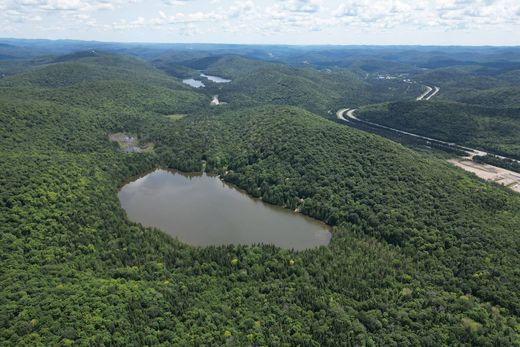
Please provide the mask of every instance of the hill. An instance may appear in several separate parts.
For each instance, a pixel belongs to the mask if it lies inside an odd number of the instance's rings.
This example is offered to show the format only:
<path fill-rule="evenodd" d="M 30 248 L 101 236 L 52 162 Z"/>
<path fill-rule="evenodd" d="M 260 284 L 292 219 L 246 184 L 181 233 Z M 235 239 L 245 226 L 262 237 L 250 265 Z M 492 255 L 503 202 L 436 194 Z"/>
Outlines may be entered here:
<path fill-rule="evenodd" d="M 352 105 L 360 105 L 368 103 L 386 101 L 390 99 L 414 99 L 419 92 L 420 86 L 411 86 L 399 80 L 382 80 L 373 78 L 368 79 L 355 72 L 344 69 L 317 69 L 309 66 L 305 67 L 296 67 L 275 63 L 255 60 L 235 55 L 200 57 L 179 62 L 177 57 L 170 62 L 162 60 L 157 66 L 167 72 L 178 77 L 190 77 L 197 78 L 201 71 L 231 79 L 230 83 L 222 84 L 206 83 L 207 87 L 200 91 L 209 94 L 218 94 L 221 100 L 228 102 L 232 108 L 268 104 L 299 106 L 323 116 L 332 118 L 335 110 L 348 102 Z"/>
<path fill-rule="evenodd" d="M 513 63 L 503 66 L 497 62 L 493 63 L 476 65 L 453 66 L 438 68 L 418 73 L 413 75 L 414 79 L 426 85 L 435 85 L 441 87 L 441 92 L 435 98 L 488 107 L 505 108 L 520 107 L 520 97 L 518 91 L 518 69 L 519 63 Z M 488 67 L 488 66 L 499 66 L 495 68 Z"/>
<path fill-rule="evenodd" d="M 62 85 L 60 67 L 68 72 L 70 61 L 8 79 L 0 98 L 0 156 L 0 221 L 1 249 L 0 342 L 5 345 L 107 344 L 120 345 L 176 344 L 181 345 L 324 345 L 351 344 L 452 345 L 517 345 L 520 308 L 518 264 L 520 197 L 504 188 L 478 180 L 440 160 L 411 151 L 393 142 L 340 125 L 296 107 L 266 106 L 194 114 L 173 122 L 155 108 L 155 88 L 167 88 L 185 108 L 201 96 L 183 87 L 164 74 L 150 70 L 151 78 L 129 77 L 103 59 L 88 64 L 89 69 L 107 71 L 100 79 L 72 78 Z M 116 196 L 118 187 L 129 178 L 159 166 L 200 171 L 204 159 L 208 169 L 265 201 L 295 209 L 335 226 L 331 246 L 297 253 L 267 245 L 195 248 L 181 243 L 160 232 L 128 221 Z M 108 134 L 117 131 L 131 132 L 155 145 L 152 152 L 125 154 L 109 141 Z M 122 84 L 134 92 L 148 86 L 137 102 Z M 91 89 L 104 84 L 110 86 L 97 93 Z"/>
<path fill-rule="evenodd" d="M 360 118 L 376 123 L 445 141 L 488 150 L 494 153 L 516 158 L 520 158 L 520 109 L 515 108 L 507 109 L 466 105 L 460 103 L 436 101 L 434 102 L 397 102 L 386 104 L 363 107 L 359 112 Z"/>
<path fill-rule="evenodd" d="M 154 68 L 142 60 L 126 56 L 96 53 L 94 54 L 75 54 L 57 58 L 58 63 L 49 63 L 41 64 L 17 74 L 0 79 L 0 88 L 3 94 L 12 98 L 24 96 L 38 100 L 48 100 L 72 106 L 103 109 L 118 108 L 129 109 L 133 111 L 153 111 L 164 114 L 170 114 L 199 109 L 207 97 L 192 90 L 174 78 Z"/>

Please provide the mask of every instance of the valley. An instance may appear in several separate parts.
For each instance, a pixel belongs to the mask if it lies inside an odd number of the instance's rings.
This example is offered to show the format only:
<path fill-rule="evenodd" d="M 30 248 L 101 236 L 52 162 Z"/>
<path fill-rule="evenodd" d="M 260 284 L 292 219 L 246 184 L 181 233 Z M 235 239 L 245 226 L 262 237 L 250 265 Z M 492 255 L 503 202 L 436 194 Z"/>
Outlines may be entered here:
<path fill-rule="evenodd" d="M 480 164 L 472 160 L 476 157 L 482 157 L 491 156 L 503 160 L 507 160 L 518 163 L 518 160 L 490 153 L 484 151 L 463 146 L 450 142 L 450 143 L 389 127 L 360 119 L 354 115 L 357 109 L 342 108 L 336 112 L 337 118 L 347 123 L 352 122 L 359 122 L 367 125 L 373 127 L 387 130 L 397 134 L 412 137 L 421 140 L 427 145 L 435 144 L 463 154 L 460 159 L 449 159 L 448 161 L 456 166 L 474 174 L 483 179 L 499 183 L 508 187 L 517 192 L 520 192 L 520 173 L 487 164 Z"/>
<path fill-rule="evenodd" d="M 83 42 L 5 40 L 2 53 L 0 92 L 0 221 L 1 252 L 0 345 L 39 345 L 320 346 L 439 345 L 514 346 L 520 342 L 520 257 L 520 197 L 512 180 L 520 149 L 516 64 L 520 49 L 495 47 L 396 47 L 122 44 Z M 454 166 L 464 167 L 508 187 L 483 180 Z M 492 164 L 455 159 L 471 155 Z M 191 78 L 205 85 L 197 87 L 184 83 Z M 509 173 L 487 165 L 510 167 Z"/>

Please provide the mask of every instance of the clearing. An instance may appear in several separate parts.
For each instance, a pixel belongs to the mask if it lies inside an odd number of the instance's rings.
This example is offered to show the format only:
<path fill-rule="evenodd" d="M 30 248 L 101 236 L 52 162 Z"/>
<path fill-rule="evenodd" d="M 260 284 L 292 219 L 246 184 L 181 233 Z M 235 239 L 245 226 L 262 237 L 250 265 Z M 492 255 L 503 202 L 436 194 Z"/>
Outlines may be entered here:
<path fill-rule="evenodd" d="M 112 134 L 109 134 L 110 141 L 118 143 L 120 148 L 124 151 L 128 153 L 136 153 L 149 152 L 153 151 L 153 144 L 151 143 L 144 144 L 143 146 L 139 146 L 139 142 L 136 136 L 123 133 L 116 133 Z"/>
<path fill-rule="evenodd" d="M 502 185 L 506 186 L 515 191 L 520 193 L 520 174 L 518 173 L 490 165 L 477 163 L 473 161 L 469 160 L 461 159 L 450 159 L 449 162 L 465 170 L 473 173 L 479 177 L 486 180 L 496 182 Z"/>

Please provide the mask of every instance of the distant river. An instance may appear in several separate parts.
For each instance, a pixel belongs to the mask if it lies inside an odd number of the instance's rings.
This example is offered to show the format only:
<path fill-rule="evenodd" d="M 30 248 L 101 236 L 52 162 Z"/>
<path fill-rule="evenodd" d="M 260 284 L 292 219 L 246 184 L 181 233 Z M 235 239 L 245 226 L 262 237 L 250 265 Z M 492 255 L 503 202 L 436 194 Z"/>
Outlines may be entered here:
<path fill-rule="evenodd" d="M 328 244 L 331 238 L 330 227 L 316 220 L 277 206 L 270 205 L 251 197 L 237 188 L 223 182 L 217 177 L 204 174 L 189 174 L 159 169 L 124 186 L 118 194 L 123 207 L 126 211 L 129 219 L 147 226 L 156 227 L 186 243 L 199 246 L 230 244 L 274 244 L 283 248 L 300 250 Z"/>

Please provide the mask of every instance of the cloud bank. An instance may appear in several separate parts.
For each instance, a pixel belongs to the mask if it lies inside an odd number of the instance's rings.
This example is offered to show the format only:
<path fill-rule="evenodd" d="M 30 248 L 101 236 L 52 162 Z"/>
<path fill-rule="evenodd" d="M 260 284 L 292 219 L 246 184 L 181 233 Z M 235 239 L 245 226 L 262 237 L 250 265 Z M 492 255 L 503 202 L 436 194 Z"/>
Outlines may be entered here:
<path fill-rule="evenodd" d="M 298 39 L 298 35 L 317 41 L 322 37 L 325 44 L 333 39 L 334 43 L 352 43 L 354 33 L 362 34 L 368 39 L 406 33 L 412 38 L 420 37 L 417 33 L 421 33 L 426 37 L 435 33 L 449 32 L 462 38 L 482 32 L 510 35 L 516 30 L 520 33 L 520 1 L 516 0 L 313 0 L 207 0 L 126 0 L 0 0 L 0 36 L 33 36 L 37 33 L 48 33 L 58 37 L 88 36 L 97 39 L 123 38 L 135 36 L 152 41 L 158 37 L 171 41 L 182 41 L 194 36 L 198 41 L 206 36 L 205 42 L 218 42 L 220 38 L 235 38 L 239 41 L 247 41 L 247 35 L 257 41 L 284 41 L 297 40 L 297 43 L 305 43 L 305 39 Z M 520 42 L 520 34 L 510 40 Z"/>

